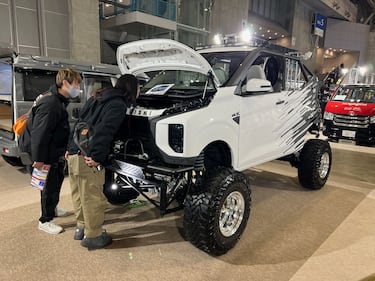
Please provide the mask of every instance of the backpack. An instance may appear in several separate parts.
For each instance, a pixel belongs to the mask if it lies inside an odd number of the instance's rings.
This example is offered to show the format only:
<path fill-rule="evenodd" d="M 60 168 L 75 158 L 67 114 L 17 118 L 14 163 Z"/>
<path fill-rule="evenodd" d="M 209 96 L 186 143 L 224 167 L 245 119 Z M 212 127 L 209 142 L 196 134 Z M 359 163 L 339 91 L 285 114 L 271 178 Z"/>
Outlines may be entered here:
<path fill-rule="evenodd" d="M 17 118 L 13 126 L 13 130 L 17 137 L 21 137 L 20 136 L 24 130 L 26 126 L 29 116 L 31 112 L 31 107 L 26 113 Z"/>
<path fill-rule="evenodd" d="M 94 98 L 88 101 L 87 102 L 80 115 L 79 121 L 75 124 L 73 132 L 73 140 L 76 145 L 83 154 L 85 156 L 90 155 L 92 139 L 95 132 L 94 126 L 100 117 L 103 106 L 100 106 L 98 101 Z"/>
<path fill-rule="evenodd" d="M 73 139 L 75 143 L 80 150 L 83 154 L 85 156 L 89 155 L 90 153 L 90 146 L 94 133 L 94 129 L 91 125 L 91 124 L 85 121 L 77 122 L 74 128 Z"/>
<path fill-rule="evenodd" d="M 41 103 L 41 99 L 45 96 L 49 96 L 52 95 L 52 92 L 47 91 L 37 96 L 37 97 L 34 102 L 32 107 L 24 114 L 17 118 L 13 126 L 13 130 L 15 134 L 19 137 L 20 137 L 22 133 L 25 129 L 27 123 L 32 110 L 35 106 L 40 104 Z"/>
<path fill-rule="evenodd" d="M 32 124 L 32 119 L 33 114 L 32 112 L 34 108 L 42 103 L 44 97 L 54 95 L 50 90 L 39 95 L 35 100 L 32 107 L 24 114 L 17 118 L 13 126 L 13 130 L 18 137 L 18 144 L 20 151 L 20 156 L 21 162 L 25 165 L 30 165 L 32 164 L 30 147 L 31 143 L 31 139 L 30 132 L 25 128 L 29 122 Z"/>

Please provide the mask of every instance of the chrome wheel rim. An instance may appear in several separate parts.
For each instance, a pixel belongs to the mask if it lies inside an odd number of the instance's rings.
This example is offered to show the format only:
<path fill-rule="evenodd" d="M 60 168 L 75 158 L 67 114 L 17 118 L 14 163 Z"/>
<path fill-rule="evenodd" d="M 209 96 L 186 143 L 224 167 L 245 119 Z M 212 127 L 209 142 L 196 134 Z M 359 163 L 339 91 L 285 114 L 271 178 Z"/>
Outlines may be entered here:
<path fill-rule="evenodd" d="M 223 204 L 220 212 L 219 225 L 220 230 L 221 234 L 225 237 L 229 237 L 236 233 L 240 226 L 243 219 L 244 212 L 245 208 L 245 203 L 243 195 L 239 191 L 234 191 L 228 195 Z"/>
<path fill-rule="evenodd" d="M 319 170 L 319 175 L 322 179 L 326 177 L 328 173 L 330 165 L 330 160 L 329 155 L 326 151 L 321 157 L 320 165 Z"/>

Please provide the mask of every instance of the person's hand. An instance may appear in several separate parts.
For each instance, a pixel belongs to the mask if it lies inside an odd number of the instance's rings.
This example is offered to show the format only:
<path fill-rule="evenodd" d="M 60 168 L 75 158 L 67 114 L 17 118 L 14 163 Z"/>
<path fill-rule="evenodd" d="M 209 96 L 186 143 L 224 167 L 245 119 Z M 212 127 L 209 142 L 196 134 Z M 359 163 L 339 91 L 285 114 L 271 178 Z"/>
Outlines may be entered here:
<path fill-rule="evenodd" d="M 91 157 L 85 156 L 84 159 L 85 159 L 85 163 L 90 167 L 96 167 L 101 164 L 97 162 L 92 159 Z"/>
<path fill-rule="evenodd" d="M 43 168 L 44 162 L 34 162 L 32 166 L 32 167 L 38 169 L 36 170 L 41 170 L 42 166 Z"/>
<path fill-rule="evenodd" d="M 67 151 L 66 151 L 64 156 L 67 161 L 69 157 L 69 152 Z"/>

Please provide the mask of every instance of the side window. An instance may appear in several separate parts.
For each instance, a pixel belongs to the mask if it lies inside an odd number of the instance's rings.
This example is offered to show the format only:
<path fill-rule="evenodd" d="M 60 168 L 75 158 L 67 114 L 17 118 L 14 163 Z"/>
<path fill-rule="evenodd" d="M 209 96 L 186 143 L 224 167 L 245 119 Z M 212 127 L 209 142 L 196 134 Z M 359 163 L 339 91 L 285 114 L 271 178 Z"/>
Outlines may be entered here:
<path fill-rule="evenodd" d="M 0 100 L 2 100 L 11 101 L 12 97 L 12 67 L 11 65 L 6 63 L 0 62 Z"/>
<path fill-rule="evenodd" d="M 364 99 L 365 102 L 375 102 L 375 93 L 374 89 L 368 89 L 366 92 Z"/>
<path fill-rule="evenodd" d="M 99 89 L 110 87 L 112 86 L 112 78 L 114 77 L 102 75 L 97 75 L 84 73 L 82 76 L 83 76 L 83 82 L 82 80 L 83 86 L 81 83 L 81 88 L 82 92 L 81 101 L 84 102 L 96 91 Z"/>
<path fill-rule="evenodd" d="M 271 86 L 269 90 L 264 92 L 278 92 L 282 91 L 285 87 L 284 78 L 284 66 L 283 57 L 272 54 L 263 54 L 255 59 L 247 72 L 246 79 L 243 81 L 242 86 L 243 91 L 245 90 L 244 85 L 251 79 L 258 79 L 267 80 L 270 82 Z"/>
<path fill-rule="evenodd" d="M 290 58 L 286 58 L 286 83 L 285 85 L 287 90 L 299 90 L 303 88 L 307 81 L 306 77 L 305 77 L 300 64 L 298 60 Z"/>
<path fill-rule="evenodd" d="M 270 81 L 273 88 L 273 92 L 279 92 L 284 89 L 283 68 L 284 68 L 283 61 L 282 57 L 276 56 L 270 56 L 266 59 L 264 67 L 267 80 L 269 80 Z"/>
<path fill-rule="evenodd" d="M 21 69 L 15 70 L 22 74 L 23 85 L 23 101 L 34 101 L 38 95 L 46 91 L 55 83 L 56 71 L 52 71 L 33 69 L 29 70 Z"/>

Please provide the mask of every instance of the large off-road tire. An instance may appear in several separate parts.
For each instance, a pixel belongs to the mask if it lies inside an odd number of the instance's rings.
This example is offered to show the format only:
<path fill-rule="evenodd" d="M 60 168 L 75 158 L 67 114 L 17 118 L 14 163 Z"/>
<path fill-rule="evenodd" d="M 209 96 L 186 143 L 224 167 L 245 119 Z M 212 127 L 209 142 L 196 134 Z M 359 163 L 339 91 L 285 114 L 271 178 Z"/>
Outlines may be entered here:
<path fill-rule="evenodd" d="M 2 155 L 3 159 L 9 164 L 13 166 L 21 166 L 19 167 L 25 166 L 22 163 L 21 159 L 17 157 L 12 157 L 4 155 Z"/>
<path fill-rule="evenodd" d="M 247 179 L 242 173 L 236 172 L 229 168 L 220 167 L 207 172 L 201 185 L 190 191 L 185 200 L 184 227 L 186 239 L 199 248 L 208 253 L 214 255 L 220 255 L 225 253 L 229 250 L 234 247 L 246 227 L 250 212 L 251 198 L 251 193 Z"/>
<path fill-rule="evenodd" d="M 332 162 L 332 155 L 330 146 L 328 142 L 323 140 L 317 139 L 309 139 L 305 144 L 301 152 L 300 156 L 300 160 L 298 166 L 298 176 L 300 184 L 304 187 L 310 189 L 321 189 L 325 184 L 327 180 L 330 173 Z"/>

